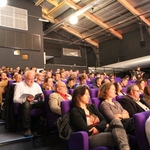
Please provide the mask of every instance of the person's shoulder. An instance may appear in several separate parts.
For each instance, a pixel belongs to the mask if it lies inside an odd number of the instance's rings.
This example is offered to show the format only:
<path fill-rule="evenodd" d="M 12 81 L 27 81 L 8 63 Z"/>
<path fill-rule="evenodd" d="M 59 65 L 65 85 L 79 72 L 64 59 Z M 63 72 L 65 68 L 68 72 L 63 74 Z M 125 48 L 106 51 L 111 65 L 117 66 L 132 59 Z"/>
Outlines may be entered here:
<path fill-rule="evenodd" d="M 55 92 L 54 92 L 50 94 L 50 97 L 58 97 L 59 95 L 59 93 Z"/>

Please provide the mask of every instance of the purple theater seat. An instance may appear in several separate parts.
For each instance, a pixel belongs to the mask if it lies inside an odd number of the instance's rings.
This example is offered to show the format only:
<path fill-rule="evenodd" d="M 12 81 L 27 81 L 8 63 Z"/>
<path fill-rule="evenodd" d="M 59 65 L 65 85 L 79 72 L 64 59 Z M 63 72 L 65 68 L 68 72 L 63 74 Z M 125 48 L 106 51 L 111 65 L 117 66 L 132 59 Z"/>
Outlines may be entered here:
<path fill-rule="evenodd" d="M 99 109 L 100 102 L 101 102 L 99 98 L 95 97 L 96 98 L 91 98 L 92 104 L 93 104 Z"/>
<path fill-rule="evenodd" d="M 74 89 L 69 89 L 68 92 L 70 95 L 73 95 Z"/>
<path fill-rule="evenodd" d="M 36 108 L 31 110 L 30 109 L 30 113 L 32 117 L 37 116 L 44 115 L 46 113 L 44 109 Z M 14 114 L 16 115 L 20 115 L 21 113 L 21 104 L 19 103 L 14 103 Z"/>
<path fill-rule="evenodd" d="M 44 93 L 45 101 L 45 106 L 47 119 L 49 128 L 51 128 L 56 127 L 55 122 L 58 117 L 59 117 L 61 116 L 57 114 L 52 112 L 51 111 L 48 103 L 49 99 L 49 95 L 54 92 L 56 91 L 52 90 L 44 90 L 43 93 Z"/>
<path fill-rule="evenodd" d="M 91 88 L 90 91 L 90 96 L 91 98 L 98 97 L 98 90 L 100 89 L 96 88 Z"/>
<path fill-rule="evenodd" d="M 150 146 L 149 146 L 147 138 L 145 132 L 145 123 L 148 118 L 150 115 L 150 111 L 145 111 L 147 112 L 143 112 L 135 114 L 134 115 L 133 117 L 134 121 L 135 132 L 137 140 L 140 150 L 150 150 Z"/>
<path fill-rule="evenodd" d="M 127 87 L 122 87 L 122 91 L 125 93 L 127 93 Z"/>
<path fill-rule="evenodd" d="M 80 132 L 76 132 L 72 133 L 71 137 L 68 141 L 68 146 L 69 150 L 115 150 L 114 148 L 106 147 L 107 146 L 102 146 L 91 149 L 89 149 L 88 139 L 88 135 L 87 132 L 83 131 L 78 131 Z M 71 100 L 67 100 L 69 101 L 61 101 L 61 113 L 64 114 L 69 112 L 71 108 Z"/>
<path fill-rule="evenodd" d="M 117 95 L 116 97 L 116 101 L 120 102 L 122 100 L 123 96 L 124 95 Z"/>

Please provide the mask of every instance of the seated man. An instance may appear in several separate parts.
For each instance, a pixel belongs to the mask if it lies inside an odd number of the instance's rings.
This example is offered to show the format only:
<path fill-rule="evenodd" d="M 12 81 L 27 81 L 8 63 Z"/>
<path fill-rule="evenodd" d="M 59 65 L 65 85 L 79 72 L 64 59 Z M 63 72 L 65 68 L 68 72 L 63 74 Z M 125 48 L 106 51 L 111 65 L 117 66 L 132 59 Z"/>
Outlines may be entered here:
<path fill-rule="evenodd" d="M 120 102 L 120 103 L 124 109 L 125 109 L 129 112 L 129 116 L 132 117 L 134 117 L 132 116 L 136 113 L 139 113 L 144 111 L 148 111 L 149 109 L 148 105 L 147 105 L 143 99 L 140 99 L 139 87 L 136 85 L 135 84 L 131 84 L 131 85 L 127 87 L 127 95 L 123 96 L 123 98 Z"/>
<path fill-rule="evenodd" d="M 43 108 L 44 110 L 44 106 L 43 97 L 44 99 L 43 93 L 40 86 L 36 83 L 34 82 L 35 72 L 31 70 L 27 71 L 26 70 L 24 77 L 24 81 L 21 82 L 16 84 L 14 91 L 14 95 L 13 99 L 14 103 L 18 103 L 22 104 L 22 110 L 23 126 L 25 129 L 25 134 L 23 135 L 27 136 L 31 135 L 31 129 L 30 131 L 31 125 L 31 121 L 30 110 L 34 108 Z M 41 92 L 40 99 L 41 100 L 35 100 L 34 97 L 36 94 L 40 94 Z"/>
<path fill-rule="evenodd" d="M 60 115 L 61 115 L 61 111 L 60 104 L 62 100 L 71 100 L 72 98 L 72 96 L 66 92 L 68 92 L 68 91 L 65 83 L 61 81 L 60 81 L 56 83 L 55 86 L 55 91 L 57 92 L 55 92 L 51 94 L 50 93 L 49 100 L 49 106 L 52 112 L 56 113 Z"/>

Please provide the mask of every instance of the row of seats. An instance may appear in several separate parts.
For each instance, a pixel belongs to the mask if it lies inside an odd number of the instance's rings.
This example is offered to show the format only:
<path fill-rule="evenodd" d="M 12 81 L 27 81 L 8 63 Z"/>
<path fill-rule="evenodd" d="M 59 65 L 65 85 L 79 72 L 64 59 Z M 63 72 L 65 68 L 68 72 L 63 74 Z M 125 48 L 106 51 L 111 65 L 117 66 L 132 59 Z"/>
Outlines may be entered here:
<path fill-rule="evenodd" d="M 144 129 L 144 123 L 146 119 L 147 118 L 148 118 L 148 114 L 150 115 L 150 110 L 149 113 L 147 112 L 146 114 L 147 117 L 144 118 L 143 119 L 143 115 L 145 116 L 145 114 L 136 114 L 134 117 L 135 127 L 136 136 L 132 135 L 129 136 L 129 141 L 131 145 L 132 148 L 133 146 L 136 150 L 138 144 L 140 148 L 140 150 L 148 150 L 149 148 L 149 144 L 148 146 L 147 140 L 145 136 Z M 100 146 L 95 148 L 89 149 L 88 139 L 88 135 L 87 132 L 83 131 L 79 131 L 79 132 L 72 133 L 71 137 L 68 141 L 68 144 L 69 150 L 117 150 L 117 148 L 113 148 L 104 146 Z M 62 101 L 61 104 L 61 113 L 64 114 L 68 113 L 70 111 L 71 107 L 71 101 Z M 138 130 L 141 130 L 142 127 L 142 137 L 143 139 L 141 141 L 140 132 L 139 134 Z M 143 144 L 145 145 L 144 148 L 145 149 L 142 149 Z M 143 122 L 140 122 L 141 118 Z"/>

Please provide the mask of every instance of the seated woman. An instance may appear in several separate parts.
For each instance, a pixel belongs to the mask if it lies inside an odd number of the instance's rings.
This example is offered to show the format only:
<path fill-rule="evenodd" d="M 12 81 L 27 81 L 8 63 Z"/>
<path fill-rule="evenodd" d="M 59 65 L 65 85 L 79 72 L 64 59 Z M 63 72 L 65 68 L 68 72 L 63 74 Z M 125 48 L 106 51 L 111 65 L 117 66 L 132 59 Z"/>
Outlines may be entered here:
<path fill-rule="evenodd" d="M 45 90 L 55 90 L 55 87 L 53 85 L 53 79 L 49 77 L 48 77 L 44 79 L 44 83 L 42 85 L 42 89 Z"/>
<path fill-rule="evenodd" d="M 127 94 L 122 91 L 122 85 L 121 87 L 120 83 L 116 82 L 112 83 L 114 84 L 116 91 L 116 95 L 119 95 L 122 96 Z"/>
<path fill-rule="evenodd" d="M 76 81 L 76 77 L 74 75 L 70 75 L 68 79 L 67 80 L 67 86 L 66 84 L 68 91 L 70 89 L 74 89 L 75 87 Z"/>
<path fill-rule="evenodd" d="M 116 95 L 116 92 L 115 87 L 113 83 L 107 83 L 103 84 L 100 90 L 100 95 L 99 95 L 102 102 L 101 102 L 100 106 L 100 110 L 103 114 L 107 120 L 109 124 L 113 119 L 117 119 L 121 120 L 121 121 L 123 124 L 125 129 L 128 134 L 134 134 L 134 130 L 133 119 L 129 117 L 129 113 L 124 109 L 123 108 L 118 101 L 113 101 L 113 99 Z"/>
<path fill-rule="evenodd" d="M 90 95 L 89 92 L 89 88 L 85 85 L 83 86 L 79 86 L 76 88 L 75 88 L 72 99 L 72 108 L 70 114 L 70 124 L 74 131 L 85 131 L 88 133 L 89 137 L 89 147 L 92 148 L 100 146 L 107 146 L 111 147 L 118 146 L 119 148 L 119 150 L 127 150 L 131 149 L 129 147 L 127 136 L 124 129 L 122 124 L 120 120 L 119 119 L 115 119 L 111 121 L 109 125 L 107 123 L 105 119 L 98 109 L 92 104 L 89 104 Z"/>
<path fill-rule="evenodd" d="M 142 79 L 138 79 L 136 82 L 136 84 L 139 88 L 139 93 L 142 94 L 143 94 L 145 85 L 146 85 L 144 80 Z"/>
<path fill-rule="evenodd" d="M 146 85 L 148 86 L 145 86 L 143 95 L 143 99 L 149 108 L 150 108 L 150 85 Z"/>

